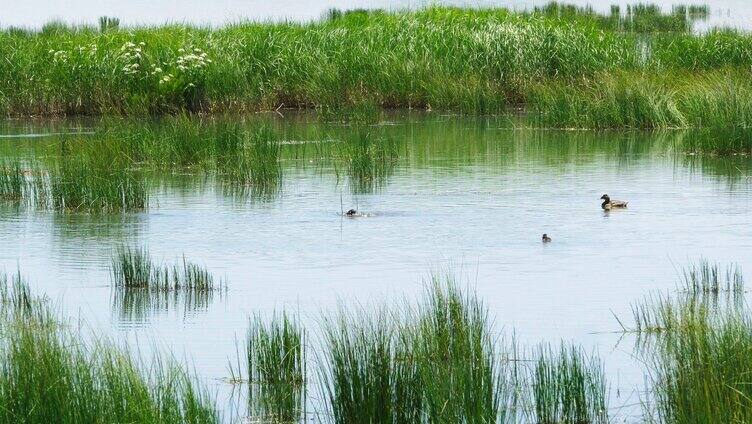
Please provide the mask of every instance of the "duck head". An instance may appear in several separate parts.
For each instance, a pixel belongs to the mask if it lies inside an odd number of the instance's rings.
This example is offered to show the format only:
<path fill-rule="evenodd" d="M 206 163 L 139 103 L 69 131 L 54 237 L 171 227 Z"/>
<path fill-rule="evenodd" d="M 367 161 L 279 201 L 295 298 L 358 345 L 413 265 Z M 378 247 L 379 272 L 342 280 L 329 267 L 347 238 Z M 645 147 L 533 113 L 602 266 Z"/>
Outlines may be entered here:
<path fill-rule="evenodd" d="M 602 205 L 601 205 L 604 210 L 610 209 L 610 197 L 606 194 L 604 194 L 601 198 L 603 201 Z"/>
<path fill-rule="evenodd" d="M 357 211 L 355 209 L 351 209 L 345 212 L 346 217 L 347 216 L 353 216 L 357 214 Z"/>

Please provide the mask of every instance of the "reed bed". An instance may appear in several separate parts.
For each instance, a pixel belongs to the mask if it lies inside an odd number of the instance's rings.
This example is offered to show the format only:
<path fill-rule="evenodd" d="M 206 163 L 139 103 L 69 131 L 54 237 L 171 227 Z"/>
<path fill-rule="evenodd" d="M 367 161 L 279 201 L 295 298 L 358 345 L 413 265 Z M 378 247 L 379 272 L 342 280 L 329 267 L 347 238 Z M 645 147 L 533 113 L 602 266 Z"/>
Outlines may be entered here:
<path fill-rule="evenodd" d="M 13 162 L 6 160 L 0 163 L 0 199 L 7 201 L 20 201 L 23 199 L 25 190 L 27 183 L 19 161 Z"/>
<path fill-rule="evenodd" d="M 531 393 L 534 415 L 530 422 L 543 424 L 560 423 L 582 423 L 605 424 L 609 423 L 608 406 L 608 393 L 603 365 L 595 355 L 588 356 L 578 346 L 567 346 L 563 344 L 557 349 L 549 345 L 541 345 L 534 354 L 534 370 L 532 375 Z"/>
<path fill-rule="evenodd" d="M 752 63 L 752 37 L 741 32 L 719 31 L 698 35 L 687 32 L 693 16 L 701 15 L 704 9 L 679 9 L 667 16 L 650 6 L 640 6 L 602 16 L 590 13 L 563 11 L 558 6 L 536 13 L 518 13 L 503 9 L 471 9 L 432 7 L 416 11 L 336 13 L 330 18 L 308 23 L 240 23 L 213 29 L 183 25 L 125 28 L 105 22 L 106 30 L 51 24 L 40 31 L 0 30 L 0 55 L 9 59 L 0 63 L 0 112 L 9 115 L 73 115 L 88 114 L 158 115 L 183 111 L 196 112 L 276 110 L 281 107 L 325 109 L 371 105 L 377 108 L 413 108 L 481 113 L 496 112 L 521 104 L 550 113 L 546 103 L 533 104 L 529 99 L 535 86 L 547 83 L 566 92 L 572 83 L 585 80 L 598 87 L 600 73 L 624 72 L 639 83 L 642 73 L 689 72 L 701 78 L 705 73 L 729 68 L 747 74 Z M 680 85 L 665 85 L 661 91 L 670 92 Z"/>
<path fill-rule="evenodd" d="M 44 302 L 32 296 L 26 284 L 19 276 L 14 276 L 9 288 L 7 277 L 2 278 L 3 317 L 2 321 L 5 337 L 0 346 L 0 420 L 7 422 L 55 422 L 68 423 L 91 422 L 170 423 L 218 423 L 220 418 L 210 397 L 183 368 L 172 362 L 157 358 L 149 367 L 142 366 L 133 359 L 128 352 L 104 341 L 86 341 L 82 334 L 68 330 Z"/>
<path fill-rule="evenodd" d="M 674 325 L 659 335 L 655 348 L 646 354 L 651 378 L 653 400 L 647 409 L 646 416 L 652 421 L 670 424 L 697 422 L 746 422 L 752 419 L 752 399 L 748 382 L 752 364 L 749 359 L 752 346 L 752 324 L 748 307 L 743 301 L 728 301 L 726 307 L 719 307 L 715 302 L 719 293 L 725 292 L 741 296 L 744 292 L 742 276 L 738 268 L 731 266 L 727 268 L 724 279 L 720 266 L 703 261 L 684 271 L 684 288 L 671 315 L 673 320 L 682 325 Z M 662 300 L 663 305 L 668 304 L 669 300 Z"/>
<path fill-rule="evenodd" d="M 326 330 L 319 375 L 323 387 L 322 396 L 326 401 L 328 412 L 335 423 L 398 422 L 420 422 L 422 411 L 422 401 L 420 379 L 414 362 L 407 352 L 406 340 L 400 338 L 391 312 L 384 310 L 372 315 L 342 311 L 338 318 L 330 318 L 325 321 Z"/>
<path fill-rule="evenodd" d="M 298 321 L 285 314 L 274 316 L 267 324 L 258 315 L 250 322 L 247 339 L 247 352 L 249 383 L 249 407 L 254 418 L 274 422 L 299 422 L 305 411 L 307 377 L 306 372 L 306 333 Z"/>

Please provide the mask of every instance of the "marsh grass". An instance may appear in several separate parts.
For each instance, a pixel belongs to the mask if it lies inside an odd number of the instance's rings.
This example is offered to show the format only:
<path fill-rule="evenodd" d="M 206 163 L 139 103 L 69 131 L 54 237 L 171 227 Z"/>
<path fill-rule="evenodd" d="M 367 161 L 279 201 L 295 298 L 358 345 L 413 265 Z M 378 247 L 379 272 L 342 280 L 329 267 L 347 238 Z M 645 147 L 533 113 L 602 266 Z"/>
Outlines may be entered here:
<path fill-rule="evenodd" d="M 634 328 L 624 330 L 643 334 L 670 333 L 689 327 L 698 322 L 710 321 L 728 314 L 735 314 L 744 309 L 744 298 L 745 290 L 743 276 L 740 268 L 732 264 L 723 269 L 720 265 L 711 263 L 702 258 L 699 262 L 687 266 L 682 270 L 680 284 L 677 290 L 678 296 L 674 297 L 664 294 L 650 294 L 641 302 L 632 305 Z"/>
<path fill-rule="evenodd" d="M 392 313 L 385 309 L 371 315 L 340 310 L 339 317 L 325 319 L 325 339 L 319 371 L 323 398 L 335 423 L 404 422 L 418 422 L 421 414 L 421 398 L 416 369 L 409 355 L 398 349 L 405 347 L 397 342 L 398 323 Z"/>
<path fill-rule="evenodd" d="M 247 137 L 235 154 L 223 154 L 219 156 L 218 169 L 224 192 L 240 198 L 249 198 L 263 200 L 271 200 L 278 194 L 281 189 L 282 167 L 280 162 L 281 158 L 281 147 L 275 134 L 268 126 L 261 126 Z"/>
<path fill-rule="evenodd" d="M 543 6 L 533 8 L 532 14 L 555 18 L 568 22 L 577 21 L 594 25 L 603 30 L 647 34 L 663 32 L 674 32 L 685 33 L 691 31 L 694 22 L 704 20 L 709 16 L 709 7 L 697 5 L 685 6 L 674 6 L 669 13 L 664 13 L 659 6 L 651 4 L 640 4 L 628 5 L 623 9 L 616 4 L 611 7 L 609 14 L 601 14 L 593 10 L 591 6 L 582 7 L 553 1 Z"/>
<path fill-rule="evenodd" d="M 0 200 L 11 204 L 30 209 L 39 209 L 44 210 L 48 208 L 50 202 L 49 177 L 48 173 L 35 162 L 17 159 L 15 160 L 5 160 L 0 163 Z"/>
<path fill-rule="evenodd" d="M 321 378 L 324 389 L 323 393 L 335 422 L 388 422 L 403 423 L 426 422 L 514 422 L 519 392 L 512 363 L 498 361 L 499 350 L 486 309 L 473 295 L 460 289 L 451 276 L 435 274 L 427 285 L 423 302 L 416 308 L 383 308 L 374 313 L 342 311 L 338 318 L 325 320 L 325 342 L 322 354 Z"/>
<path fill-rule="evenodd" d="M 93 161 L 84 156 L 63 157 L 53 162 L 52 166 L 46 168 L 34 162 L 30 163 L 19 161 L 3 161 L 0 165 L 0 199 L 12 202 L 31 209 L 66 212 L 107 213 L 137 211 L 148 207 L 148 194 L 144 182 L 137 174 L 123 167 L 112 166 L 108 164 L 94 165 Z"/>
<path fill-rule="evenodd" d="M 507 381 L 506 364 L 500 365 L 498 359 L 498 349 L 487 309 L 482 302 L 469 291 L 460 289 L 455 277 L 448 273 L 434 273 L 428 283 L 424 301 L 418 309 L 415 353 L 424 394 L 424 410 L 429 422 L 503 422 L 510 417 L 509 404 L 516 399 L 514 385 Z"/>
<path fill-rule="evenodd" d="M 306 333 L 298 321 L 284 313 L 280 316 L 273 316 L 267 324 L 258 315 L 250 321 L 247 339 L 247 351 L 249 383 L 249 408 L 253 418 L 276 422 L 299 422 L 305 411 L 307 387 L 306 362 Z"/>
<path fill-rule="evenodd" d="M 44 302 L 32 296 L 25 282 L 15 275 L 9 288 L 7 277 L 2 278 L 3 319 L 2 326 L 5 336 L 0 349 L 0 420 L 4 422 L 49 422 L 68 423 L 93 422 L 168 423 L 218 423 L 220 419 L 211 398 L 184 369 L 173 362 L 157 358 L 150 366 L 143 366 L 134 361 L 128 352 L 102 340 L 88 341 L 82 330 L 70 331 L 49 308 Z"/>
<path fill-rule="evenodd" d="M 686 317 L 694 321 L 694 325 L 681 327 L 673 337 L 669 337 L 651 359 L 652 381 L 654 388 L 656 420 L 663 423 L 732 422 L 749 422 L 752 418 L 752 387 L 747 383 L 752 369 L 752 327 L 748 315 L 728 314 L 719 320 L 709 321 L 703 317 Z"/>
<path fill-rule="evenodd" d="M 172 265 L 164 264 L 155 260 L 147 249 L 121 246 L 116 251 L 111 261 L 111 271 L 114 287 L 112 294 L 112 301 L 114 309 L 119 312 L 121 318 L 131 320 L 144 320 L 157 311 L 168 311 L 182 307 L 184 315 L 207 308 L 216 295 L 221 296 L 226 292 L 226 282 L 221 279 L 217 280 L 208 270 L 183 258 Z"/>
<path fill-rule="evenodd" d="M 739 295 L 744 293 L 744 284 L 743 275 L 740 268 L 735 265 L 729 265 L 724 272 L 718 264 L 712 264 L 705 259 L 702 259 L 696 264 L 691 265 L 683 270 L 683 284 L 682 291 L 694 296 L 703 295 L 711 295 L 716 296 L 721 293 L 728 293 Z"/>
<path fill-rule="evenodd" d="M 346 166 L 350 189 L 354 193 L 370 193 L 380 189 L 386 184 L 393 172 L 397 161 L 400 156 L 399 147 L 396 141 L 392 138 L 380 136 L 365 128 L 358 128 L 353 131 L 353 135 L 349 137 L 339 145 L 341 153 L 339 154 Z"/>
<path fill-rule="evenodd" d="M 20 161 L 13 161 L 4 160 L 0 165 L 0 199 L 7 201 L 20 201 L 24 196 L 24 194 L 27 183 L 25 176 L 22 170 Z"/>
<path fill-rule="evenodd" d="M 147 249 L 122 246 L 117 249 L 111 261 L 111 271 L 115 287 L 119 289 L 143 289 L 166 292 L 183 290 L 197 292 L 207 292 L 224 289 L 225 285 L 224 281 L 215 279 L 208 270 L 196 264 L 187 261 L 185 257 L 173 265 L 164 265 L 154 260 Z"/>
<path fill-rule="evenodd" d="M 696 288 L 697 292 L 678 301 L 684 306 L 676 309 L 677 320 L 684 325 L 673 326 L 672 331 L 663 334 L 649 359 L 655 406 L 652 411 L 656 421 L 666 423 L 712 422 L 746 422 L 752 419 L 752 392 L 747 382 L 752 368 L 752 363 L 749 359 L 752 352 L 752 326 L 746 304 L 739 302 L 729 303 L 729 307 L 721 308 L 703 301 L 701 296 L 709 296 L 714 299 L 726 287 L 734 293 L 741 291 L 741 275 L 736 268 L 729 267 L 729 272 L 725 282 L 718 277 L 718 266 L 702 263 L 687 274 L 690 288 Z"/>
<path fill-rule="evenodd" d="M 543 424 L 566 423 L 577 424 L 596 423 L 605 424 L 609 423 L 608 408 L 608 395 L 603 365 L 595 355 L 586 356 L 580 347 L 562 345 L 558 349 L 548 345 L 541 345 L 535 353 L 530 393 L 534 414 L 533 422 Z"/>
<path fill-rule="evenodd" d="M 451 110 L 466 113 L 495 113 L 527 102 L 532 85 L 549 81 L 566 91 L 568 86 L 601 72 L 636 71 L 635 80 L 643 72 L 686 71 L 700 73 L 725 68 L 747 71 L 752 62 L 748 53 L 752 37 L 737 31 L 714 31 L 700 35 L 686 33 L 692 19 L 702 15 L 702 9 L 676 9 L 669 16 L 646 4 L 603 16 L 575 9 L 571 14 L 565 6 L 553 6 L 539 13 L 519 13 L 499 8 L 430 7 L 413 11 L 367 11 L 332 13 L 329 19 L 308 23 L 262 23 L 244 22 L 213 29 L 174 24 L 157 27 L 133 27 L 126 31 L 113 29 L 108 19 L 104 31 L 52 22 L 39 31 L 0 30 L 0 54 L 9 59 L 0 63 L 0 80 L 5 82 L 0 94 L 0 112 L 15 115 L 47 115 L 114 114 L 143 116 L 187 112 L 248 111 L 307 108 L 344 110 L 354 108 Z M 670 92 L 678 86 L 666 85 L 661 91 Z"/>

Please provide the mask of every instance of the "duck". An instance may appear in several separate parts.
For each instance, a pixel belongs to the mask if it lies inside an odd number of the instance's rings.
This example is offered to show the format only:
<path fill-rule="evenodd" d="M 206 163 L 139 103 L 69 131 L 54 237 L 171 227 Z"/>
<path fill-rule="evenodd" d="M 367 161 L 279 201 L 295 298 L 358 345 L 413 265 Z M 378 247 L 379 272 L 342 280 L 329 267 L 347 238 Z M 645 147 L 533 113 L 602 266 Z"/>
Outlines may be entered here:
<path fill-rule="evenodd" d="M 601 198 L 603 201 L 602 205 L 601 205 L 604 210 L 609 210 L 613 208 L 627 208 L 628 202 L 616 200 L 611 200 L 608 194 L 604 194 Z"/>
<path fill-rule="evenodd" d="M 544 243 L 548 243 L 552 241 L 551 237 L 549 237 L 545 232 L 542 236 L 542 242 Z"/>
<path fill-rule="evenodd" d="M 350 209 L 344 213 L 345 216 L 352 217 L 356 216 L 358 213 L 356 209 Z"/>

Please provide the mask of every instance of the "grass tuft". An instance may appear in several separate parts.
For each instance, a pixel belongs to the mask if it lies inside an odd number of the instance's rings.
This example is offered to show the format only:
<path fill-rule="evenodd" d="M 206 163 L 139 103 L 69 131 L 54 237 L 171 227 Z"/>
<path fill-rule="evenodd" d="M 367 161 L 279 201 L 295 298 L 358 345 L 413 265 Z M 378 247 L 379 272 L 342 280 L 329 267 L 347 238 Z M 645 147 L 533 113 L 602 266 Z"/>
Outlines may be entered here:
<path fill-rule="evenodd" d="M 306 346 L 305 331 L 296 320 L 285 314 L 274 316 L 268 324 L 264 322 L 257 316 L 250 323 L 248 334 L 247 356 L 248 360 L 250 409 L 255 417 L 276 422 L 299 422 L 304 411 L 306 390 Z"/>

